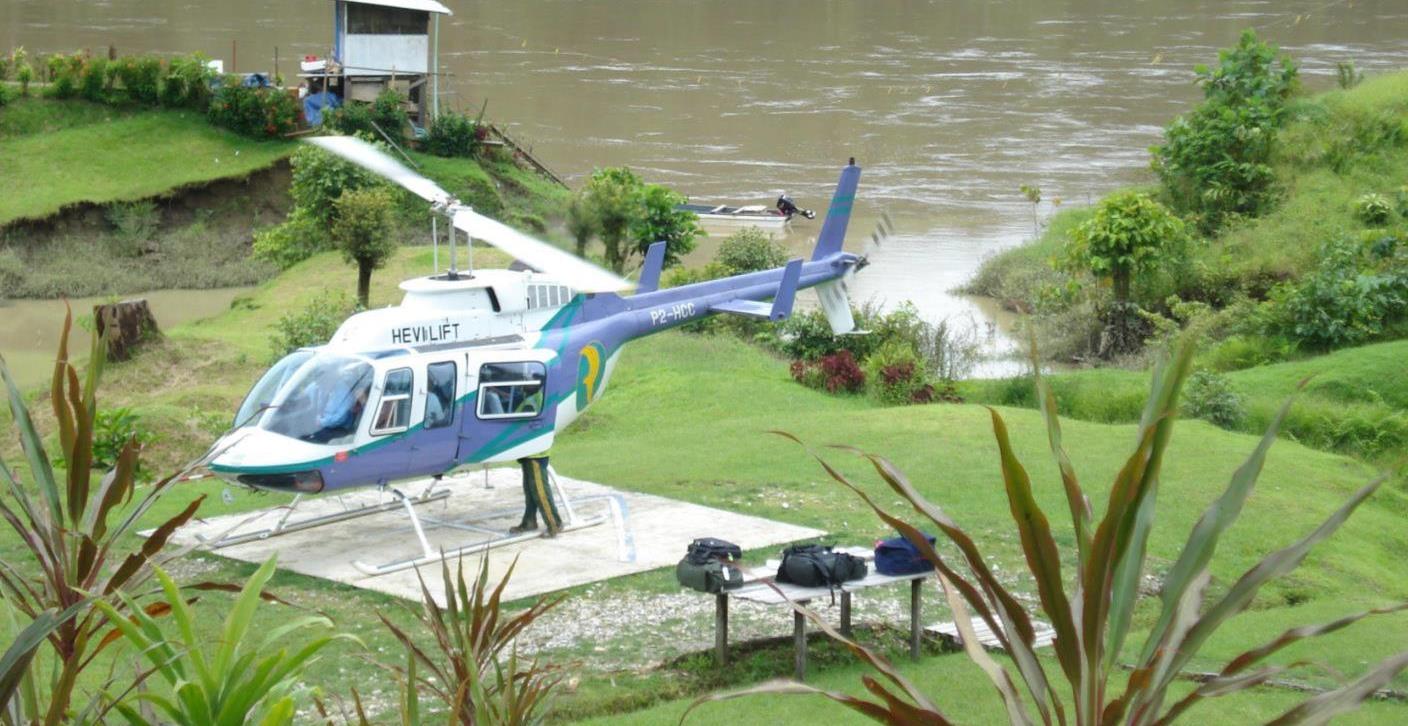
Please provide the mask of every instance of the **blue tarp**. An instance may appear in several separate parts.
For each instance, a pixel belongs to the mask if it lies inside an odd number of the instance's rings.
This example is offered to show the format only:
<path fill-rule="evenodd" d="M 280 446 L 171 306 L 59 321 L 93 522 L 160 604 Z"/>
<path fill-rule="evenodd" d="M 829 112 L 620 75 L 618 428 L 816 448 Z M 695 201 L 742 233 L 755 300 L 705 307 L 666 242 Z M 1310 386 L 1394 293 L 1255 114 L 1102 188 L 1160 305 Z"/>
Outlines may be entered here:
<path fill-rule="evenodd" d="M 322 124 L 324 110 L 341 107 L 341 99 L 333 93 L 324 91 L 306 96 L 303 101 L 305 119 L 310 126 L 318 126 Z"/>

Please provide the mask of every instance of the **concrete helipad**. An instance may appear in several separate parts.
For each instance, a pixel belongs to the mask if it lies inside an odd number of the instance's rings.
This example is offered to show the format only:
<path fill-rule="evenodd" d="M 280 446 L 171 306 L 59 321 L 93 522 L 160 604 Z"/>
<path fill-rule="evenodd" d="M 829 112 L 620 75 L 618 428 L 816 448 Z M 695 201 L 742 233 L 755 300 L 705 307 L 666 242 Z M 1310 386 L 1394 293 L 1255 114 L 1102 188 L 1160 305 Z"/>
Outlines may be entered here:
<path fill-rule="evenodd" d="M 570 500 L 579 519 L 605 517 L 602 523 L 562 534 L 554 539 L 531 539 L 489 551 L 491 581 L 496 583 L 516 556 L 519 561 L 504 596 L 511 600 L 676 564 L 693 538 L 708 536 L 724 538 L 748 550 L 822 536 L 823 531 L 646 494 L 621 491 L 603 485 L 558 476 L 559 487 Z M 276 552 L 280 568 L 419 601 L 420 588 L 414 568 L 383 575 L 367 575 L 352 563 L 382 564 L 420 556 L 422 549 L 405 511 L 397 509 L 217 549 L 219 555 L 259 564 Z M 517 467 L 473 471 L 445 479 L 441 486 L 453 492 L 449 498 L 417 506 L 431 548 L 449 550 L 501 536 L 519 519 L 524 501 Z M 234 534 L 267 529 L 288 511 L 283 506 L 192 522 L 175 534 L 173 543 L 192 544 Z M 339 498 L 324 496 L 304 501 L 289 517 L 289 522 L 379 501 L 376 491 L 359 491 Z M 438 563 L 422 567 L 427 585 L 438 600 L 443 595 Z M 470 578 L 482 554 L 464 557 Z M 426 484 L 412 483 L 397 488 L 409 494 L 418 493 Z"/>

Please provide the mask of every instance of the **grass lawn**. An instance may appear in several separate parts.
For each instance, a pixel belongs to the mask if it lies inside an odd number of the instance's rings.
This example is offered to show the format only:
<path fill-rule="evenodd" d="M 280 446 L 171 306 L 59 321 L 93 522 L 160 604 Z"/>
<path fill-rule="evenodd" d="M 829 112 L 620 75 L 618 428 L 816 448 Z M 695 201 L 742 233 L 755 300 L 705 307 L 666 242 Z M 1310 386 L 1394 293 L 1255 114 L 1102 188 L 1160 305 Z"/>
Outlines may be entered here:
<path fill-rule="evenodd" d="M 145 110 L 136 113 L 78 101 L 53 101 L 33 98 L 18 100 L 0 110 L 0 176 L 11 189 L 24 188 L 25 194 L 0 194 L 0 226 L 16 220 L 43 218 L 73 204 L 130 201 L 161 195 L 184 186 L 220 178 L 240 176 L 266 166 L 291 153 L 296 144 L 286 141 L 255 141 L 210 125 L 202 115 L 191 111 Z"/>

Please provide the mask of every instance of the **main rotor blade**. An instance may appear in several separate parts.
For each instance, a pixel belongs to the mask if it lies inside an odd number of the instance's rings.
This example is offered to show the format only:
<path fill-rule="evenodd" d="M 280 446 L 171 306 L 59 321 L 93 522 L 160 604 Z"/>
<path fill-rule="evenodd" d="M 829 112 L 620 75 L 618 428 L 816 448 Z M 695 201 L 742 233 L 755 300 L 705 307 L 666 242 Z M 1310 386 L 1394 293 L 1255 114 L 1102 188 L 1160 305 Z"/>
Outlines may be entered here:
<path fill-rule="evenodd" d="M 582 292 L 615 292 L 633 287 L 632 283 L 594 264 L 545 242 L 533 238 L 492 219 L 464 208 L 454 211 L 453 225 L 474 239 L 481 240 L 496 247 L 531 267 L 556 277 Z"/>
<path fill-rule="evenodd" d="M 452 199 L 448 192 L 429 179 L 411 170 L 373 145 L 353 136 L 321 136 L 308 139 L 310 143 L 398 184 L 433 204 L 446 204 Z"/>

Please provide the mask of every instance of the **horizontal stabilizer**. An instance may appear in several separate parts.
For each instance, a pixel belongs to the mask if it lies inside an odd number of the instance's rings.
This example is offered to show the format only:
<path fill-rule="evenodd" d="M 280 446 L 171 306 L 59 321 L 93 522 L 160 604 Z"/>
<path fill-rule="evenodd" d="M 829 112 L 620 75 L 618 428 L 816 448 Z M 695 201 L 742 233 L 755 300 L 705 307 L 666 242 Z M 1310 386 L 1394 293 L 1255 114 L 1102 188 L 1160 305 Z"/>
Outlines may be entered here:
<path fill-rule="evenodd" d="M 762 302 L 749 300 L 733 300 L 715 304 L 710 306 L 711 311 L 735 314 L 748 317 L 776 322 L 786 319 L 791 314 L 799 282 L 803 262 L 800 258 L 789 262 L 785 268 L 777 292 L 771 305 Z"/>

